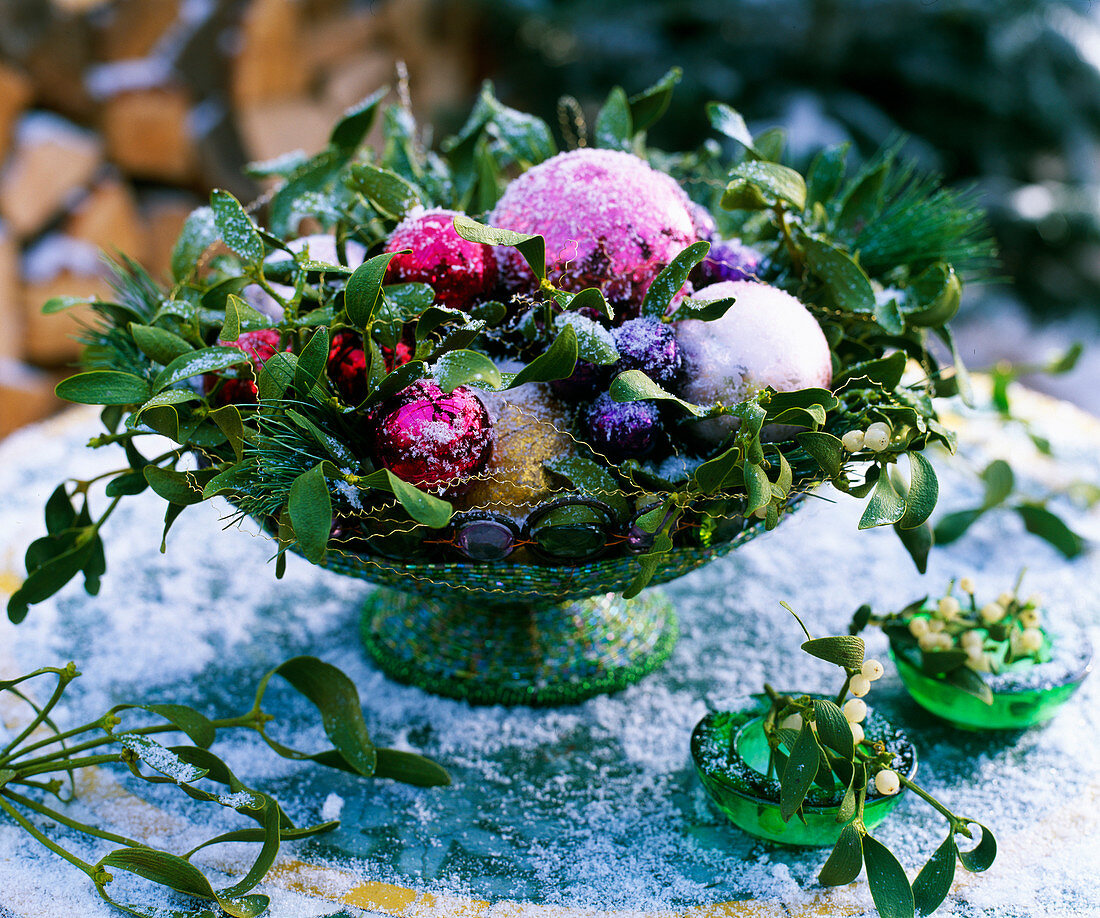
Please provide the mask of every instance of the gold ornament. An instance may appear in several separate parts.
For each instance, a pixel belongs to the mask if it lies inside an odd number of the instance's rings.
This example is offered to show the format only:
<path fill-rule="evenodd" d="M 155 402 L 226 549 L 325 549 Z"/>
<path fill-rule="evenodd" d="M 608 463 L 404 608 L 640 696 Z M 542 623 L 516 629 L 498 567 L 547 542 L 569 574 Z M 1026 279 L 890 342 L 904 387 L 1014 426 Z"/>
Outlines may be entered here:
<path fill-rule="evenodd" d="M 492 511 L 523 519 L 534 507 L 553 497 L 551 481 L 543 466 L 544 462 L 574 454 L 576 445 L 567 432 L 570 427 L 566 408 L 553 394 L 547 384 L 529 383 L 502 393 L 479 393 L 493 419 L 495 443 L 489 465 L 464 495 L 455 502 L 455 509 Z"/>

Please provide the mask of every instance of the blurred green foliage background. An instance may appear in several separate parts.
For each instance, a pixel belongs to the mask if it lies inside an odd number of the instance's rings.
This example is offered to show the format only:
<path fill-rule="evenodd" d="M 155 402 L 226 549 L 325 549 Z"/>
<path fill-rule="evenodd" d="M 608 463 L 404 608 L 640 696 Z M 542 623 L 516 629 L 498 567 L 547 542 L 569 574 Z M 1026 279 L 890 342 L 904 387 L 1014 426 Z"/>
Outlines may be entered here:
<path fill-rule="evenodd" d="M 900 130 L 910 137 L 906 152 L 954 183 L 977 183 L 992 217 L 1002 254 L 1003 273 L 1032 312 L 1050 315 L 1077 309 L 1100 313 L 1100 11 L 1088 0 L 659 0 L 641 3 L 606 0 L 483 0 L 484 69 L 505 101 L 559 123 L 561 95 L 577 98 L 589 124 L 609 88 L 618 83 L 635 92 L 659 78 L 672 63 L 685 71 L 672 108 L 652 132 L 652 143 L 672 150 L 694 146 L 710 135 L 702 105 L 715 98 L 741 110 L 754 130 L 775 125 L 789 127 L 788 161 L 801 168 L 819 146 L 847 139 L 865 157 Z"/>

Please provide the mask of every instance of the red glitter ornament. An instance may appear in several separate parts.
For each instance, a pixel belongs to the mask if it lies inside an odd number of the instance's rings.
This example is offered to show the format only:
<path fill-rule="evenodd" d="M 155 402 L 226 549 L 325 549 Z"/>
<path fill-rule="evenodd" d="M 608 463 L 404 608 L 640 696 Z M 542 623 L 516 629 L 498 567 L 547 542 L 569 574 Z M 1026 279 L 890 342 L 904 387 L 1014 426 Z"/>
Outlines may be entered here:
<path fill-rule="evenodd" d="M 407 482 L 449 497 L 460 495 L 474 483 L 469 479 L 485 470 L 491 458 L 494 441 L 493 426 L 486 408 L 471 390 L 461 386 L 448 394 L 432 381 L 420 379 L 384 402 L 375 414 L 374 455 L 376 462 Z"/>
<path fill-rule="evenodd" d="M 247 354 L 252 364 L 251 370 L 235 367 L 217 374 L 206 374 L 203 378 L 204 392 L 211 393 L 220 381 L 222 385 L 213 398 L 213 402 L 219 406 L 230 404 L 255 404 L 258 400 L 258 391 L 255 381 L 255 372 L 260 368 L 277 352 L 281 333 L 273 328 L 243 333 L 236 341 L 229 342 L 221 340 L 217 342 L 218 346 L 236 348 Z"/>
<path fill-rule="evenodd" d="M 337 388 L 344 402 L 349 405 L 359 405 L 367 397 L 367 362 L 361 334 L 353 331 L 343 331 L 333 334 L 327 366 L 329 376 Z M 404 341 L 398 341 L 395 351 L 385 347 L 381 348 L 387 372 L 410 361 L 413 355 L 413 348 Z"/>
<path fill-rule="evenodd" d="M 443 209 L 413 211 L 397 226 L 386 245 L 385 252 L 397 252 L 408 249 L 412 254 L 398 255 L 390 262 L 385 283 L 417 282 L 429 284 L 435 291 L 437 298 L 444 306 L 466 310 L 494 287 L 497 276 L 497 263 L 491 246 L 465 240 L 454 231 L 453 219 L 459 212 Z"/>

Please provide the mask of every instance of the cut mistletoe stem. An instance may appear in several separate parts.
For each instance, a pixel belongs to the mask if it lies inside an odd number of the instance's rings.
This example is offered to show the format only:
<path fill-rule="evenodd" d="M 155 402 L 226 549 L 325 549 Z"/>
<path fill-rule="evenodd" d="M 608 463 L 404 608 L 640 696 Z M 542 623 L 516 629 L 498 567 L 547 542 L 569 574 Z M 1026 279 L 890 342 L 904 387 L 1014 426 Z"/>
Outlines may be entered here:
<path fill-rule="evenodd" d="M 138 907 L 115 901 L 106 890 L 114 877 L 108 868 L 133 872 L 169 887 L 232 908 L 232 914 L 245 914 L 230 901 L 239 900 L 262 879 L 272 864 L 281 841 L 306 837 L 336 827 L 334 821 L 297 829 L 272 796 L 245 786 L 209 748 L 221 732 L 245 729 L 253 730 L 279 755 L 296 760 L 309 759 L 365 777 L 387 777 L 424 787 L 449 784 L 448 773 L 435 763 L 413 753 L 376 748 L 369 739 L 356 690 L 343 672 L 313 657 L 298 657 L 281 664 L 262 678 L 253 707 L 241 716 L 210 720 L 192 708 L 176 704 L 120 704 L 96 720 L 65 731 L 58 730 L 49 716 L 78 672 L 71 663 L 62 668 L 45 668 L 12 680 L 0 681 L 0 693 L 9 692 L 34 711 L 25 728 L 0 753 L 0 818 L 7 817 L 39 843 L 85 873 L 105 900 L 137 916 L 152 915 Z M 38 776 L 61 773 L 70 776 L 81 769 L 123 764 L 137 778 L 154 783 L 176 783 L 193 799 L 229 807 L 260 825 L 248 837 L 261 844 L 257 860 L 244 880 L 219 894 L 189 859 L 196 851 L 227 838 L 221 835 L 179 856 L 66 815 L 28 793 L 48 794 L 62 801 L 62 780 L 38 781 Z M 316 754 L 300 753 L 269 738 L 264 729 L 273 717 L 261 709 L 265 688 L 273 675 L 280 675 L 320 711 L 325 731 L 336 748 Z M 92 865 L 67 849 L 28 817 L 28 813 L 92 838 L 122 846 Z M 50 674 L 57 678 L 56 687 L 45 705 L 36 706 L 19 685 Z M 187 736 L 195 745 L 164 746 L 150 737 L 164 733 Z M 248 895 L 248 915 L 260 915 L 267 907 L 267 896 Z M 118 730 L 130 712 L 137 717 L 154 717 L 161 721 Z M 51 735 L 29 743 L 25 742 L 37 729 L 50 729 Z M 228 793 L 206 791 L 203 781 L 226 786 Z M 80 754 L 107 745 L 119 751 L 95 755 Z M 66 746 L 66 740 L 101 732 L 83 742 Z M 56 743 L 62 748 L 44 754 L 40 751 Z"/>

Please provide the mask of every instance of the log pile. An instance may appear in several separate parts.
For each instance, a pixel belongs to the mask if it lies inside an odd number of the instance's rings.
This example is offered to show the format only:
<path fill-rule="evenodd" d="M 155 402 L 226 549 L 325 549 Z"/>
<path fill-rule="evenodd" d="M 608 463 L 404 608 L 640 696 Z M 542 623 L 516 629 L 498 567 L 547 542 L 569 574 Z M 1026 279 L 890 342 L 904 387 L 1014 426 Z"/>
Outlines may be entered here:
<path fill-rule="evenodd" d="M 171 250 L 184 219 L 216 187 L 225 187 L 249 201 L 263 190 L 242 177 L 242 165 L 299 149 L 311 154 L 325 145 L 331 125 L 346 108 L 393 79 L 396 61 L 406 61 L 416 113 L 429 120 L 466 104 L 478 80 L 474 24 L 467 6 L 453 0 L 222 0 L 15 0 L 6 6 L 0 30 L 0 436 L 59 407 L 52 388 L 77 358 L 81 309 L 46 316 L 40 306 L 54 295 L 110 296 L 101 253 L 131 255 L 161 281 L 168 281 Z"/>

